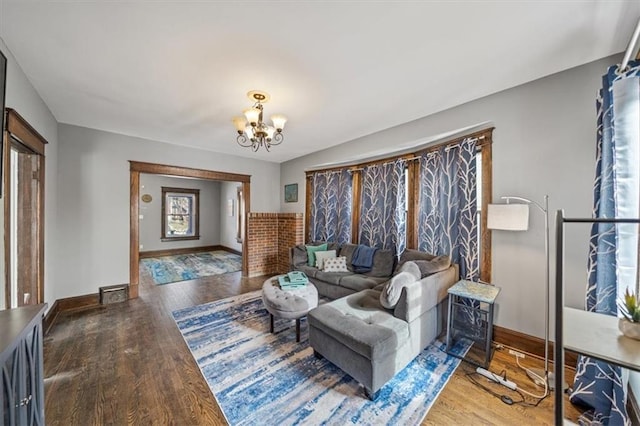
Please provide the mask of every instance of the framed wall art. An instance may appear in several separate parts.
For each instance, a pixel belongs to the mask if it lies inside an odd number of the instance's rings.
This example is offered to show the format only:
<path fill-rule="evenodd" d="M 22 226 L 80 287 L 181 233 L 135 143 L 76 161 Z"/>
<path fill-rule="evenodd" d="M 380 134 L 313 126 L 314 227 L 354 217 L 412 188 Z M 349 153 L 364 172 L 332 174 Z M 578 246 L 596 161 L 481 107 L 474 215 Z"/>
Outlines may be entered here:
<path fill-rule="evenodd" d="M 298 185 L 299 184 L 296 183 L 292 184 L 288 184 L 284 186 L 284 196 L 285 202 L 297 202 L 298 200 Z"/>

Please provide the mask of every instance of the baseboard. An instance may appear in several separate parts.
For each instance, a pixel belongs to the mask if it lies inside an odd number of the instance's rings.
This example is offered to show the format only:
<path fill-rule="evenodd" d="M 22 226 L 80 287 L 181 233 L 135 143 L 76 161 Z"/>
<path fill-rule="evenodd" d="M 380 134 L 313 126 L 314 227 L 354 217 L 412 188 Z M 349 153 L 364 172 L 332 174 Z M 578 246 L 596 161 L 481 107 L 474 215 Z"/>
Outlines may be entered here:
<path fill-rule="evenodd" d="M 43 322 L 43 326 L 44 334 L 48 333 L 51 327 L 55 321 L 59 313 L 64 311 L 68 311 L 91 308 L 100 306 L 99 303 L 99 293 L 90 294 L 66 298 L 56 300 L 45 316 Z"/>
<path fill-rule="evenodd" d="M 544 359 L 545 350 L 544 349 L 544 339 L 533 336 L 513 330 L 494 325 L 493 337 L 493 341 L 518 350 L 531 355 Z M 565 366 L 575 368 L 578 354 L 571 351 L 565 350 Z M 549 350 L 549 359 L 554 360 L 554 344 L 550 341 Z"/>
<path fill-rule="evenodd" d="M 237 255 L 242 256 L 242 252 L 222 245 L 220 245 L 220 250 L 224 250 L 235 254 Z"/>
<path fill-rule="evenodd" d="M 43 334 L 47 334 L 51 326 L 55 320 L 59 312 L 59 305 L 57 299 L 52 305 L 45 315 L 43 319 Z"/>
<path fill-rule="evenodd" d="M 242 254 L 236 250 L 220 245 L 211 245 L 209 246 L 205 246 L 184 248 L 166 249 L 162 250 L 144 251 L 139 252 L 139 257 L 140 259 L 156 257 L 178 255 L 192 253 L 205 252 L 219 250 L 224 250 L 240 255 Z"/>

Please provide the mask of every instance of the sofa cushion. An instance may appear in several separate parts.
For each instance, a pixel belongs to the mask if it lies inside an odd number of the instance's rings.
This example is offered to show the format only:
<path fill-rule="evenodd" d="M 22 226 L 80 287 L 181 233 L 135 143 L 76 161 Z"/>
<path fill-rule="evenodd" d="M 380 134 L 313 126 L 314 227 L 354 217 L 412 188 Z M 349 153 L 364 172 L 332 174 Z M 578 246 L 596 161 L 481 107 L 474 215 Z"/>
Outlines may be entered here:
<path fill-rule="evenodd" d="M 395 317 L 381 307 L 379 301 L 379 292 L 371 290 L 365 290 L 320 306 L 310 311 L 308 315 L 309 325 L 322 331 L 357 353 L 371 360 L 378 360 L 397 352 L 409 339 L 408 323 Z"/>
<path fill-rule="evenodd" d="M 299 265 L 296 269 L 303 272 L 309 277 L 310 277 L 314 278 L 319 271 L 317 268 L 306 265 L 308 264 Z"/>
<path fill-rule="evenodd" d="M 373 288 L 382 282 L 386 281 L 386 278 L 374 277 L 370 277 L 365 275 L 359 274 L 355 274 L 351 273 L 351 274 L 345 276 L 340 279 L 339 284 L 342 287 L 350 289 L 355 291 L 359 291 Z"/>
<path fill-rule="evenodd" d="M 291 262 L 293 266 L 297 268 L 303 265 L 308 265 L 308 258 L 306 248 L 304 244 L 293 246 L 291 254 L 292 256 Z"/>
<path fill-rule="evenodd" d="M 308 259 L 307 264 L 309 266 L 316 266 L 316 264 L 315 253 L 319 251 L 326 251 L 327 249 L 327 244 L 325 243 L 320 245 L 315 246 L 309 245 L 306 246 L 307 255 Z"/>
<path fill-rule="evenodd" d="M 406 286 L 416 281 L 415 276 L 410 273 L 411 272 L 400 272 L 387 282 L 380 293 L 380 304 L 387 309 L 394 309 L 400 299 L 402 289 Z"/>
<path fill-rule="evenodd" d="M 450 267 L 451 263 L 451 258 L 448 256 L 441 255 L 443 256 L 437 256 L 429 260 L 417 260 L 405 263 L 405 265 L 411 263 L 415 263 L 419 269 L 422 278 L 441 271 L 445 270 Z"/>
<path fill-rule="evenodd" d="M 324 266 L 324 260 L 326 259 L 335 258 L 336 256 L 336 250 L 328 250 L 326 251 L 319 251 L 315 252 L 316 263 L 315 266 L 320 270 L 322 270 Z"/>
<path fill-rule="evenodd" d="M 353 271 L 352 262 L 354 253 L 357 246 L 358 245 L 350 244 L 345 244 L 341 246 L 339 254 L 341 256 L 345 256 L 346 260 L 347 267 L 349 271 Z"/>
<path fill-rule="evenodd" d="M 365 273 L 365 275 L 376 277 L 390 277 L 393 273 L 394 268 L 395 264 L 395 253 L 391 250 L 386 250 L 378 249 L 375 253 L 373 260 L 373 266 L 371 271 Z"/>
<path fill-rule="evenodd" d="M 339 285 L 340 280 L 344 277 L 352 275 L 352 273 L 347 271 L 348 272 L 326 272 L 318 270 L 314 278 L 334 285 Z"/>
<path fill-rule="evenodd" d="M 434 259 L 435 255 L 422 251 L 413 249 L 405 249 L 401 255 L 398 262 L 396 271 L 407 261 L 424 260 L 429 260 Z"/>
<path fill-rule="evenodd" d="M 417 261 L 408 261 L 403 264 L 398 270 L 399 273 L 403 272 L 407 272 L 409 273 L 417 280 L 421 279 L 423 276 L 419 267 L 417 264 Z"/>
<path fill-rule="evenodd" d="M 310 243 L 307 245 L 314 246 L 318 246 L 323 244 L 327 244 L 327 250 L 336 250 L 336 252 L 338 252 L 340 248 L 340 244 L 336 242 L 324 241 L 314 241 Z"/>

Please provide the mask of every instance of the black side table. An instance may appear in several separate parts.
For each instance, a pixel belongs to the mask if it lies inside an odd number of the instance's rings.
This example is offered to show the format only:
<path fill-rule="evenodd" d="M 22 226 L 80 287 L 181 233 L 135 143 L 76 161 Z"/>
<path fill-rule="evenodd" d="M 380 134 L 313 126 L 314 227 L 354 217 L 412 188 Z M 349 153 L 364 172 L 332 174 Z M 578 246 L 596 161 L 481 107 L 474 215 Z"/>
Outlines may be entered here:
<path fill-rule="evenodd" d="M 449 296 L 447 338 L 447 353 L 452 354 L 450 350 L 454 339 L 457 335 L 468 338 L 485 346 L 485 363 L 481 367 L 488 368 L 492 355 L 491 345 L 493 330 L 494 304 L 501 289 L 495 286 L 465 280 L 461 280 L 453 286 L 448 289 Z"/>

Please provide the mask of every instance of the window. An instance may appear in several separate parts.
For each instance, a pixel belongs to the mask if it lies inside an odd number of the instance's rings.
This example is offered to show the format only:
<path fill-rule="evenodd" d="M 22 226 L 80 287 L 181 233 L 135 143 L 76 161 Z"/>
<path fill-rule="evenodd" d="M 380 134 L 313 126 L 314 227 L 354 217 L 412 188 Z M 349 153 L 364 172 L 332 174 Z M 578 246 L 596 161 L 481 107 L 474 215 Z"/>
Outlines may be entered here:
<path fill-rule="evenodd" d="M 195 189 L 189 189 L 162 187 L 162 230 L 161 241 L 188 240 L 192 240 L 199 239 L 199 190 Z"/>
<path fill-rule="evenodd" d="M 474 249 L 478 258 L 479 278 L 484 281 L 491 282 L 491 234 L 486 229 L 486 205 L 491 201 L 492 163 L 492 135 L 493 127 L 483 130 L 436 143 L 413 152 L 362 163 L 354 163 L 347 166 L 338 166 L 334 168 L 307 171 L 305 228 L 307 229 L 307 241 L 318 238 L 312 237 L 313 205 L 315 191 L 322 192 L 317 190 L 314 176 L 325 172 L 348 171 L 352 177 L 353 183 L 351 192 L 352 214 L 350 224 L 352 237 L 351 241 L 357 241 L 360 234 L 360 213 L 362 209 L 362 171 L 364 167 L 373 164 L 381 164 L 404 159 L 407 165 L 404 177 L 405 192 L 403 201 L 405 205 L 406 229 L 406 247 L 412 249 L 418 248 L 420 235 L 420 217 L 421 211 L 420 200 L 423 195 L 420 188 L 421 172 L 419 160 L 423 154 L 438 150 L 442 147 L 458 144 L 467 139 L 475 139 L 476 145 L 475 165 L 476 170 L 477 226 L 477 240 Z"/>

